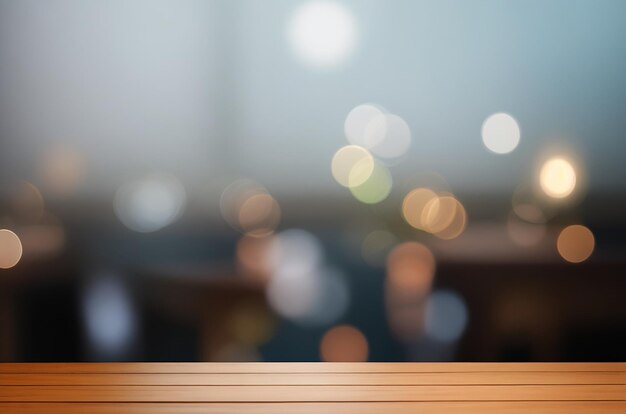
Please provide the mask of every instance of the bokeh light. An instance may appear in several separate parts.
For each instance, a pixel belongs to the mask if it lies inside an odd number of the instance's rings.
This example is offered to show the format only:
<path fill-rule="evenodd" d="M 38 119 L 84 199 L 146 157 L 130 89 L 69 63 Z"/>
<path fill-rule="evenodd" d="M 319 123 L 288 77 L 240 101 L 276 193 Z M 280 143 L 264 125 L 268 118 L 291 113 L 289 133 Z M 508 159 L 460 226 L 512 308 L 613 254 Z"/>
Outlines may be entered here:
<path fill-rule="evenodd" d="M 468 319 L 468 312 L 464 300 L 455 292 L 447 290 L 439 290 L 433 292 L 429 297 L 426 306 L 426 315 L 425 332 L 427 336 L 437 341 L 448 343 L 457 341 L 462 335 L 467 327 Z"/>
<path fill-rule="evenodd" d="M 116 215 L 123 224 L 130 229 L 139 232 L 153 232 L 161 229 L 173 223 L 182 215 L 186 202 L 186 193 L 184 187 L 175 177 L 168 175 L 152 175 L 125 184 L 119 188 L 115 195 L 114 208 Z"/>
<path fill-rule="evenodd" d="M 131 303 L 131 299 L 126 287 L 118 275 L 102 273 L 97 275 L 87 284 L 83 293 L 83 308 L 86 331 L 95 352 L 105 357 L 118 356 L 123 355 L 131 345 L 136 331 L 136 318 Z"/>
<path fill-rule="evenodd" d="M 270 195 L 265 187 L 258 183 L 252 180 L 244 178 L 239 178 L 230 183 L 222 192 L 220 198 L 220 209 L 223 219 L 234 229 L 240 232 L 245 233 L 241 226 L 241 216 L 242 208 L 247 201 L 258 195 Z M 244 213 L 244 221 L 258 217 L 261 223 L 271 221 L 272 215 L 272 209 L 267 210 L 260 217 L 254 214 L 253 207 L 254 202 L 249 205 Z M 261 198 L 262 202 L 265 201 L 266 207 L 272 204 L 268 198 Z"/>
<path fill-rule="evenodd" d="M 432 233 L 437 237 L 444 240 L 451 240 L 456 238 L 460 236 L 464 231 L 467 225 L 467 214 L 465 209 L 461 202 L 451 196 L 455 204 L 454 211 L 452 218 L 444 228 Z"/>
<path fill-rule="evenodd" d="M 341 148 L 336 152 L 332 159 L 331 168 L 332 174 L 336 181 L 341 185 L 349 188 L 358 186 L 366 182 L 374 172 L 375 166 L 375 162 L 373 157 L 368 150 L 362 147 L 354 145 L 349 145 Z"/>
<path fill-rule="evenodd" d="M 595 246 L 595 239 L 591 230 L 585 226 L 581 225 L 571 225 L 564 228 L 560 233 L 557 240 L 557 249 L 562 258 L 567 261 L 573 263 L 579 263 L 584 261 L 590 257 L 594 250 Z"/>
<path fill-rule="evenodd" d="M 386 199 L 389 195 L 392 189 L 392 177 L 388 169 L 380 164 L 376 163 L 373 172 L 365 182 L 357 186 L 350 187 L 350 191 L 356 199 L 366 204 L 376 204 Z"/>
<path fill-rule="evenodd" d="M 249 235 L 255 237 L 260 237 L 270 235 L 276 228 L 280 221 L 281 212 L 278 204 L 274 198 L 268 194 L 254 194 L 244 201 L 239 210 L 239 223 L 244 232 Z"/>
<path fill-rule="evenodd" d="M 457 237 L 465 228 L 466 220 L 466 215 L 463 207 L 457 199 L 450 195 L 440 195 L 428 201 L 423 210 L 421 220 L 423 229 L 428 232 L 434 234 L 440 234 L 442 239 L 449 239 Z"/>
<path fill-rule="evenodd" d="M 274 237 L 270 246 L 268 262 L 273 272 L 279 272 L 295 274 L 305 274 L 310 273 L 315 269 L 321 265 L 323 257 L 322 247 L 318 239 L 308 231 L 300 229 L 289 229 L 281 232 Z"/>
<path fill-rule="evenodd" d="M 389 254 L 387 264 L 387 277 L 390 283 L 396 288 L 406 294 L 425 295 L 430 288 L 433 280 L 435 268 L 435 259 L 429 248 L 422 244 L 415 242 L 405 242 L 395 247 Z"/>
<path fill-rule="evenodd" d="M 331 268 L 319 268 L 310 273 L 287 273 L 283 271 L 273 274 L 267 289 L 267 297 L 272 308 L 281 316 L 303 325 L 326 325 L 339 319 L 346 311 L 349 305 L 350 293 L 344 277 L 339 271 Z"/>
<path fill-rule="evenodd" d="M 569 196 L 574 190 L 576 186 L 577 180 L 576 172 L 572 164 L 564 158 L 556 157 L 548 160 L 542 165 L 539 176 L 541 189 L 550 197 L 560 199 Z"/>
<path fill-rule="evenodd" d="M 498 154 L 504 154 L 512 152 L 518 146 L 520 139 L 520 129 L 518 123 L 511 115 L 504 113 L 497 113 L 488 117 L 484 122 L 482 126 L 482 139 L 485 146 L 491 151 Z"/>
<path fill-rule="evenodd" d="M 425 208 L 430 201 L 438 198 L 437 194 L 429 188 L 417 188 L 408 193 L 403 200 L 402 209 L 402 213 L 404 218 L 408 224 L 417 229 L 424 229 L 424 224 L 422 219 Z"/>
<path fill-rule="evenodd" d="M 299 229 L 288 229 L 274 236 L 270 245 L 268 262 L 271 270 L 270 280 L 266 289 L 267 298 L 272 308 L 281 316 L 303 325 L 324 325 L 338 320 L 346 311 L 349 305 L 350 293 L 346 280 L 342 273 L 336 269 L 323 264 L 323 254 L 320 243 L 317 238 L 310 233 Z"/>
<path fill-rule="evenodd" d="M 352 54 L 356 46 L 358 38 L 358 31 L 356 22 L 351 12 L 339 2 L 320 0 L 306 2 L 297 8 L 290 19 L 287 30 L 287 36 L 292 49 L 296 56 L 309 65 L 320 68 L 329 68 L 345 62 Z"/>
<path fill-rule="evenodd" d="M 369 104 L 362 104 L 352 109 L 349 113 L 344 123 L 344 131 L 347 139 L 351 144 L 366 147 L 366 127 L 371 120 L 380 115 L 384 115 L 383 110 L 377 106 Z"/>
<path fill-rule="evenodd" d="M 367 361 L 369 352 L 369 347 L 367 339 L 361 331 L 355 327 L 350 325 L 339 325 L 328 330 L 322 338 L 320 345 L 320 353 L 322 361 L 327 362 L 363 362 Z"/>
<path fill-rule="evenodd" d="M 406 154 L 410 147 L 411 143 L 411 132 L 409 126 L 400 116 L 393 114 L 378 114 L 371 119 L 367 124 L 365 128 L 365 147 L 369 149 L 374 155 L 386 159 L 394 159 Z"/>
<path fill-rule="evenodd" d="M 21 259 L 23 250 L 21 240 L 13 231 L 6 229 L 0 229 L 0 268 L 7 269 L 14 267 Z"/>

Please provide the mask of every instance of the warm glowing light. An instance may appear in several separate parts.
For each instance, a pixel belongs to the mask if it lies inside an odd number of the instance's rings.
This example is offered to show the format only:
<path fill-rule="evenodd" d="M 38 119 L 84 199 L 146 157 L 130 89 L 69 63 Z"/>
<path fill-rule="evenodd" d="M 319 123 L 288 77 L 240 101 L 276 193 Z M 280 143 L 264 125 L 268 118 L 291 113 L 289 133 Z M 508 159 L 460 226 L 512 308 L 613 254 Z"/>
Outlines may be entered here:
<path fill-rule="evenodd" d="M 384 113 L 379 107 L 368 104 L 363 104 L 352 109 L 346 118 L 344 125 L 344 130 L 346 137 L 351 144 L 366 147 L 366 128 L 369 122 L 377 116 L 379 115 L 383 115 Z"/>
<path fill-rule="evenodd" d="M 423 229 L 431 233 L 437 233 L 442 232 L 449 227 L 457 216 L 457 209 L 460 204 L 453 196 L 439 196 L 428 201 L 423 210 L 421 219 Z"/>
<path fill-rule="evenodd" d="M 422 218 L 423 213 L 426 206 L 430 201 L 435 199 L 438 197 L 435 192 L 427 188 L 417 188 L 408 193 L 403 200 L 402 211 L 403 216 L 409 225 L 417 229 L 423 229 L 424 225 Z"/>
<path fill-rule="evenodd" d="M 19 237 L 13 232 L 7 229 L 0 229 L 0 268 L 7 269 L 14 267 L 21 259 L 23 250 L 22 248 L 22 244 Z"/>
<path fill-rule="evenodd" d="M 440 290 L 432 293 L 429 297 L 426 306 L 426 320 L 425 327 L 426 335 L 435 340 L 448 343 L 457 341 L 462 335 L 466 328 L 468 320 L 468 312 L 464 301 L 458 294 L 452 291 Z"/>
<path fill-rule="evenodd" d="M 154 175 L 128 183 L 119 188 L 115 196 L 114 207 L 116 215 L 123 224 L 130 229 L 139 232 L 152 232 L 163 228 L 173 223 L 180 217 L 186 204 L 186 195 L 184 187 L 175 177 L 167 175 Z"/>
<path fill-rule="evenodd" d="M 321 341 L 320 348 L 321 360 L 327 362 L 365 362 L 368 358 L 369 348 L 367 340 L 361 331 L 354 327 L 349 325 L 339 325 L 328 330 L 324 335 Z"/>
<path fill-rule="evenodd" d="M 333 1 L 308 1 L 301 6 L 292 14 L 287 31 L 288 39 L 295 54 L 306 63 L 315 67 L 326 68 L 338 65 L 346 61 L 351 55 L 356 45 L 358 36 L 356 23 L 351 12 L 341 4 Z"/>
<path fill-rule="evenodd" d="M 454 199 L 454 202 L 456 205 L 454 209 L 454 213 L 452 219 L 444 228 L 438 231 L 433 233 L 436 237 L 445 240 L 449 240 L 454 239 L 461 235 L 465 229 L 467 224 L 467 214 L 464 207 L 458 200 Z"/>
<path fill-rule="evenodd" d="M 595 239 L 590 229 L 582 225 L 570 225 L 562 230 L 557 239 L 557 249 L 560 255 L 567 261 L 573 263 L 579 263 L 584 261 L 590 257 L 593 252 L 595 245 Z"/>
<path fill-rule="evenodd" d="M 433 282 L 435 269 L 435 258 L 429 249 L 424 245 L 414 242 L 406 242 L 395 247 L 389 255 L 387 263 L 387 277 L 385 285 L 385 294 L 387 314 L 391 330 L 401 341 L 412 342 L 418 339 L 423 329 L 425 299 L 430 291 Z"/>
<path fill-rule="evenodd" d="M 429 291 L 434 277 L 435 265 L 435 259 L 431 251 L 425 245 L 415 242 L 405 242 L 395 247 L 388 256 L 387 265 L 387 278 L 392 286 L 406 295 L 424 295 Z"/>
<path fill-rule="evenodd" d="M 244 232 L 249 235 L 255 237 L 262 237 L 270 234 L 275 230 L 279 223 L 281 214 L 279 206 L 275 199 L 268 194 L 254 194 L 244 201 L 239 210 L 239 223 Z"/>
<path fill-rule="evenodd" d="M 360 185 L 350 188 L 351 192 L 356 199 L 367 204 L 376 204 L 386 199 L 390 193 L 392 188 L 392 178 L 388 169 L 382 165 L 376 164 L 372 173 L 368 179 Z"/>
<path fill-rule="evenodd" d="M 399 157 L 405 154 L 409 149 L 411 142 L 411 132 L 407 123 L 399 116 L 392 114 L 380 114 L 373 117 L 367 124 L 365 128 L 365 146 L 376 156 L 387 159 L 391 159 Z"/>
<path fill-rule="evenodd" d="M 549 196 L 553 198 L 563 198 L 568 196 L 574 191 L 577 182 L 576 171 L 570 162 L 562 158 L 552 158 L 544 163 L 540 171 L 540 185 L 543 191 Z"/>
<path fill-rule="evenodd" d="M 354 145 L 349 145 L 341 148 L 334 155 L 331 166 L 332 174 L 336 181 L 343 186 L 349 188 L 358 186 L 364 184 L 370 177 L 373 173 L 375 168 L 375 162 L 373 157 L 368 150 L 362 147 Z"/>
<path fill-rule="evenodd" d="M 482 125 L 482 137 L 484 145 L 491 151 L 495 153 L 502 154 L 510 153 L 518 146 L 520 139 L 520 129 L 518 124 L 514 118 L 510 115 L 505 113 L 496 113 L 487 118 Z"/>

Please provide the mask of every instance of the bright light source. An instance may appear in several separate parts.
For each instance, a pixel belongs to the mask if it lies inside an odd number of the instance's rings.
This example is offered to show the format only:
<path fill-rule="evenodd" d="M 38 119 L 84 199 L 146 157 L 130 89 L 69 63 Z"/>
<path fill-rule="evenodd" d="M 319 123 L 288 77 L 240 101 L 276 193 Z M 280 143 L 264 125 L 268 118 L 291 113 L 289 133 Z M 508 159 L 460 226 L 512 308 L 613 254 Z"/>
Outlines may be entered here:
<path fill-rule="evenodd" d="M 385 114 L 379 107 L 369 104 L 362 104 L 352 109 L 346 118 L 344 125 L 344 131 L 347 139 L 351 144 L 366 147 L 365 134 L 366 128 L 369 122 L 377 116 Z"/>
<path fill-rule="evenodd" d="M 21 259 L 23 250 L 21 242 L 18 236 L 10 230 L 6 229 L 0 229 L 0 268 L 5 269 L 14 267 Z"/>
<path fill-rule="evenodd" d="M 545 162 L 541 168 L 539 177 L 542 190 L 550 197 L 555 198 L 564 198 L 570 195 L 574 190 L 576 186 L 577 180 L 576 172 L 571 163 L 563 158 L 552 158 Z"/>
<path fill-rule="evenodd" d="M 125 184 L 116 191 L 114 206 L 115 213 L 123 224 L 132 230 L 139 232 L 153 232 L 168 226 L 179 218 L 186 203 L 186 194 L 183 186 L 175 177 L 163 175 L 155 175 Z"/>
<path fill-rule="evenodd" d="M 424 230 L 425 230 L 431 233 L 438 233 L 443 231 L 449 227 L 457 216 L 457 210 L 460 204 L 453 196 L 445 195 L 431 199 L 425 206 L 422 212 L 422 222 Z"/>
<path fill-rule="evenodd" d="M 484 145 L 491 151 L 495 153 L 502 154 L 509 153 L 515 149 L 519 143 L 521 134 L 519 126 L 515 119 L 510 115 L 505 113 L 496 113 L 487 118 L 482 125 L 482 137 Z"/>
<path fill-rule="evenodd" d="M 346 61 L 352 53 L 356 45 L 358 34 L 355 20 L 351 12 L 341 4 L 333 1 L 310 1 L 299 7 L 292 15 L 287 30 L 287 36 L 294 53 L 302 60 L 309 65 L 322 68 L 326 68 L 338 65 Z"/>
<path fill-rule="evenodd" d="M 349 188 L 354 197 L 360 201 L 367 204 L 376 204 L 386 199 L 390 193 L 392 188 L 392 178 L 388 169 L 382 165 L 376 164 L 374 169 L 371 175 L 363 184 Z"/>
<path fill-rule="evenodd" d="M 362 147 L 354 145 L 349 145 L 341 148 L 336 152 L 332 160 L 331 167 L 332 174 L 336 181 L 343 186 L 349 188 L 358 186 L 364 183 L 369 179 L 373 172 L 375 167 L 375 162 L 373 157 L 368 150 Z"/>
<path fill-rule="evenodd" d="M 593 252 L 595 245 L 595 239 L 591 230 L 584 226 L 580 225 L 572 225 L 563 229 L 559 235 L 557 241 L 557 248 L 560 255 L 567 261 L 573 263 L 580 263 L 590 257 Z"/>
<path fill-rule="evenodd" d="M 403 201 L 402 208 L 402 214 L 408 224 L 417 229 L 424 229 L 424 223 L 422 219 L 423 213 L 427 204 L 432 200 L 437 199 L 437 194 L 429 188 L 425 188 L 421 187 L 413 190 L 406 195 Z"/>

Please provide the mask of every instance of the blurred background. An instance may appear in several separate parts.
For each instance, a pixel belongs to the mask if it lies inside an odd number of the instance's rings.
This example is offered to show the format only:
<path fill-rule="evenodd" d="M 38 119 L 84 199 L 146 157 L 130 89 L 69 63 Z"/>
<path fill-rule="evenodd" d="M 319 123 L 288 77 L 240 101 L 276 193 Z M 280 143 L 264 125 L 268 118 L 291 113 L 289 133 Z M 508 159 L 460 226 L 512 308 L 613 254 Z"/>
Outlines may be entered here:
<path fill-rule="evenodd" d="M 491 1 L 187 0 L 77 1 L 0 0 L 0 361 L 617 361 L 626 359 L 626 52 L 626 1 Z"/>

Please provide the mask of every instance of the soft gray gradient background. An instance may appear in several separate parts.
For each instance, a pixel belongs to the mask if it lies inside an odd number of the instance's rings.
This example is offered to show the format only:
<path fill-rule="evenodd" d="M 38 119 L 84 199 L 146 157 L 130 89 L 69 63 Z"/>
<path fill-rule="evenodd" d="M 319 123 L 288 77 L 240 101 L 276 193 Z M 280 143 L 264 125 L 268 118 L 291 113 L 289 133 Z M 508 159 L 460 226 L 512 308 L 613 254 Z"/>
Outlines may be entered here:
<path fill-rule="evenodd" d="M 72 145 L 88 157 L 88 173 L 82 196 L 108 197 L 126 180 L 158 170 L 178 175 L 191 193 L 224 176 L 243 175 L 257 179 L 275 193 L 344 194 L 330 174 L 329 162 L 335 150 L 345 144 L 342 121 L 353 106 L 372 101 L 405 118 L 413 130 L 413 145 L 407 158 L 391 170 L 397 179 L 416 170 L 435 170 L 446 178 L 454 191 L 510 196 L 515 185 L 529 175 L 537 155 L 550 141 L 562 142 L 577 152 L 587 165 L 592 191 L 620 194 L 626 190 L 625 140 L 626 136 L 626 24 L 626 1 L 346 1 L 360 27 L 360 42 L 352 58 L 342 66 L 326 70 L 311 69 L 294 57 L 285 36 L 287 20 L 299 1 L 47 1 L 0 1 L 0 173 L 5 177 L 30 177 L 37 183 L 37 162 L 45 151 L 60 144 Z M 481 123 L 491 112 L 505 111 L 515 115 L 522 129 L 522 141 L 514 153 L 500 157 L 485 150 L 480 138 Z"/>

